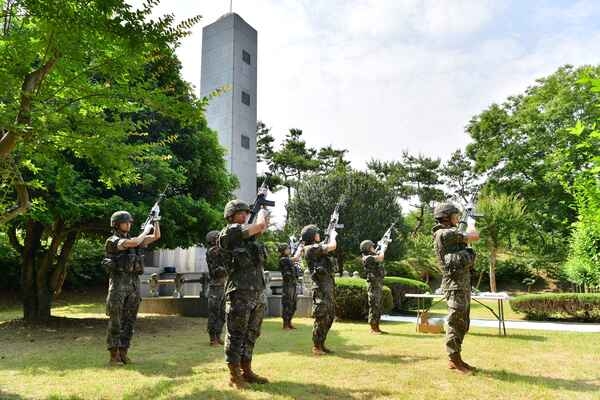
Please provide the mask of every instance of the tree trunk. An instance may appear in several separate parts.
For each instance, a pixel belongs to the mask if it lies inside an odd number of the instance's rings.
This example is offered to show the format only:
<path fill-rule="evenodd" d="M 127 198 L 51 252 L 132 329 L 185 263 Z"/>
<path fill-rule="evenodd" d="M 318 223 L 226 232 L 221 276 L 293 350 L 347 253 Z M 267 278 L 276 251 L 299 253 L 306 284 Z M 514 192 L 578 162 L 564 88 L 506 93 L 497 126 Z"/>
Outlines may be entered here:
<path fill-rule="evenodd" d="M 420 208 L 420 212 L 418 217 L 415 219 L 417 219 L 417 223 L 414 229 L 411 234 L 412 237 L 415 237 L 421 228 L 422 224 L 423 226 L 424 218 L 424 211 L 425 205 L 423 204 L 421 204 Z"/>
<path fill-rule="evenodd" d="M 497 251 L 496 247 L 493 247 L 490 252 L 490 268 L 489 272 L 490 280 L 490 288 L 491 292 L 496 292 L 497 289 L 496 284 L 496 275 L 495 277 L 497 258 Z"/>
<path fill-rule="evenodd" d="M 50 320 L 52 301 L 55 294 L 60 292 L 66 273 L 66 264 L 77 237 L 77 231 L 67 231 L 63 220 L 57 220 L 52 227 L 52 231 L 47 231 L 46 227 L 40 222 L 31 220 L 27 222 L 25 244 L 21 247 L 22 265 L 23 316 L 26 321 L 33 322 L 44 322 Z M 51 240 L 47 249 L 42 246 L 42 240 L 47 238 Z"/>

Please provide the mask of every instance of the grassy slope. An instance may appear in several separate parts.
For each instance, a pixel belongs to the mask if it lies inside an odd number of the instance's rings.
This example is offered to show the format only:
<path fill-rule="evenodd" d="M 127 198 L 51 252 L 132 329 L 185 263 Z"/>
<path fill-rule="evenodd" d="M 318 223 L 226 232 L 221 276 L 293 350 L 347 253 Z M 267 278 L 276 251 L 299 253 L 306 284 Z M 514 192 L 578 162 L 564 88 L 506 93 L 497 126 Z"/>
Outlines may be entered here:
<path fill-rule="evenodd" d="M 231 391 L 226 384 L 227 373 L 221 349 L 208 347 L 204 319 L 144 316 L 140 319 L 132 351 L 135 365 L 112 369 L 105 366 L 107 355 L 104 344 L 105 321 L 102 315 L 102 304 L 61 305 L 54 313 L 86 318 L 57 320 L 51 327 L 33 329 L 25 327 L 19 322 L 0 322 L 0 398 L 5 399 L 201 399 L 372 399 L 379 398 L 454 399 L 460 394 L 467 398 L 556 399 L 599 399 L 600 379 L 595 367 L 600 363 L 600 342 L 594 334 L 565 334 L 512 331 L 506 339 L 496 336 L 495 330 L 475 329 L 466 339 L 464 357 L 482 369 L 476 376 L 463 377 L 446 369 L 442 336 L 415 334 L 413 324 L 386 324 L 387 336 L 370 336 L 365 324 L 335 322 L 328 342 L 337 354 L 317 359 L 309 354 L 311 319 L 298 320 L 298 331 L 281 332 L 279 319 L 265 320 L 254 364 L 257 371 L 268 376 L 274 383 L 239 393 Z M 0 313 L 0 321 L 8 316 Z"/>

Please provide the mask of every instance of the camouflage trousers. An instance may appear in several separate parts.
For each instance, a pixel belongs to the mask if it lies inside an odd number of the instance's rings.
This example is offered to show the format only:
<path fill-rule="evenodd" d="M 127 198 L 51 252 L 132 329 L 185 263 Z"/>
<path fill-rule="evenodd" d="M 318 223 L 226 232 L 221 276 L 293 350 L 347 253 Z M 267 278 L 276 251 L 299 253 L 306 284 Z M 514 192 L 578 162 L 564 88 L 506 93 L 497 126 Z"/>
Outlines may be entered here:
<path fill-rule="evenodd" d="M 121 348 L 129 348 L 134 329 L 141 298 L 138 286 L 115 287 L 111 285 L 107 298 L 106 307 L 106 313 L 109 318 L 107 333 L 107 345 L 108 349 L 120 347 Z"/>
<path fill-rule="evenodd" d="M 225 323 L 225 304 L 224 285 L 210 285 L 209 289 L 208 304 L 208 314 L 207 331 L 211 338 L 216 336 L 220 337 Z"/>
<path fill-rule="evenodd" d="M 469 330 L 470 320 L 470 297 L 471 295 L 469 290 L 452 290 L 444 292 L 448 307 L 448 328 L 446 334 L 446 348 L 449 355 L 460 353 L 464 337 Z"/>
<path fill-rule="evenodd" d="M 313 288 L 313 294 L 312 292 L 313 302 L 312 312 L 314 319 L 312 337 L 314 345 L 323 345 L 326 339 L 335 317 L 335 295 L 333 278 L 324 282 L 317 283 L 317 287 Z"/>
<path fill-rule="evenodd" d="M 292 319 L 296 311 L 297 301 L 297 286 L 295 282 L 293 283 L 284 283 L 282 289 L 282 296 L 281 300 L 282 310 L 282 319 L 288 322 Z"/>
<path fill-rule="evenodd" d="M 370 324 L 375 323 L 379 323 L 381 318 L 382 310 L 382 302 L 383 280 L 368 280 L 368 302 L 369 308 L 368 321 Z"/>
<path fill-rule="evenodd" d="M 227 363 L 238 364 L 243 361 L 251 361 L 256 340 L 260 335 L 260 331 L 266 307 L 263 291 L 243 290 L 236 290 L 226 295 L 226 305 L 225 309 L 226 317 L 226 327 L 225 354 Z"/>

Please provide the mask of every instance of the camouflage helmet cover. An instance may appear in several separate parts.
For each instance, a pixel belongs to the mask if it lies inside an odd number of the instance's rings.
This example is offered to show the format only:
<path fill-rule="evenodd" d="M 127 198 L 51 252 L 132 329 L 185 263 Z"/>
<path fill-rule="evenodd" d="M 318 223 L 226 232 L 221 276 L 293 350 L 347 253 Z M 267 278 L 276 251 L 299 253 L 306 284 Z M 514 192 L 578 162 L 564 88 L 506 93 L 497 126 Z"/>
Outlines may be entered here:
<path fill-rule="evenodd" d="M 438 219 L 441 218 L 448 218 L 453 214 L 460 214 L 461 212 L 453 203 L 449 202 L 445 202 L 438 205 L 434 208 L 434 218 Z"/>
<path fill-rule="evenodd" d="M 224 218 L 227 218 L 226 219 L 231 217 L 237 212 L 243 211 L 250 212 L 250 208 L 248 204 L 239 199 L 235 199 L 230 201 L 226 204 L 224 211 Z"/>
<path fill-rule="evenodd" d="M 360 243 L 360 250 L 362 253 L 366 253 L 367 252 L 375 245 L 373 241 L 369 240 L 365 240 Z"/>
<path fill-rule="evenodd" d="M 319 228 L 315 225 L 311 224 L 306 226 L 302 229 L 301 234 L 302 241 L 303 241 L 308 244 L 310 244 L 314 242 L 316 234 L 320 232 Z"/>
<path fill-rule="evenodd" d="M 126 211 L 115 211 L 111 216 L 110 222 L 111 226 L 112 227 L 113 227 L 117 224 L 125 222 L 132 222 L 134 221 L 130 213 Z"/>
<path fill-rule="evenodd" d="M 206 243 L 212 245 L 216 244 L 216 242 L 220 232 L 216 230 L 212 230 L 214 231 L 209 231 L 206 235 Z"/>
<path fill-rule="evenodd" d="M 278 252 L 281 253 L 286 252 L 284 251 L 290 247 L 289 244 L 285 243 L 279 243 L 277 246 Z"/>

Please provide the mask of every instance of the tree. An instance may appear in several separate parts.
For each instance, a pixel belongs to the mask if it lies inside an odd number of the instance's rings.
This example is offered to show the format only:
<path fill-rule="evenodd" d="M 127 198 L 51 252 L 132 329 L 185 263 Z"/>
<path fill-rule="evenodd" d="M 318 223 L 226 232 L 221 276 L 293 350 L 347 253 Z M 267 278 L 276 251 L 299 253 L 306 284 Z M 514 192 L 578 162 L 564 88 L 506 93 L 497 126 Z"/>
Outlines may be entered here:
<path fill-rule="evenodd" d="M 477 176 L 473 171 L 472 161 L 460 150 L 456 150 L 451 157 L 441 168 L 440 172 L 443 177 L 444 184 L 450 189 L 451 197 L 467 205 L 478 189 L 477 180 Z"/>
<path fill-rule="evenodd" d="M 172 17 L 167 16 L 158 21 L 148 21 L 152 1 L 139 12 L 132 12 L 128 6 L 117 1 L 112 3 L 98 2 L 62 2 L 60 6 L 71 7 L 73 23 L 82 35 L 80 44 L 60 42 L 65 48 L 81 46 L 73 55 L 88 55 L 88 69 L 70 70 L 81 65 L 69 58 L 56 66 L 35 94 L 37 101 L 59 89 L 60 94 L 50 98 L 49 105 L 40 102 L 31 121 L 31 135 L 22 138 L 11 154 L 19 163 L 29 187 L 33 205 L 30 212 L 11 221 L 6 228 L 12 246 L 20 253 L 24 312 L 25 320 L 39 321 L 48 320 L 53 296 L 60 291 L 67 272 L 67 260 L 79 235 L 108 235 L 110 214 L 117 209 L 129 209 L 137 220 L 143 220 L 157 193 L 169 183 L 174 189 L 163 203 L 163 238 L 160 245 L 171 247 L 191 245 L 200 241 L 204 232 L 222 222 L 222 206 L 229 197 L 233 182 L 225 168 L 222 149 L 214 132 L 208 129 L 203 112 L 207 100 L 194 99 L 190 86 L 180 79 L 180 65 L 172 50 L 190 25 L 172 26 Z M 33 1 L 22 3 L 30 34 L 41 31 L 54 14 Z M 129 27 L 133 39 L 143 40 L 138 45 L 118 36 L 128 33 L 121 27 Z M 97 29 L 108 29 L 95 43 L 91 38 L 102 33 Z M 101 66 L 96 63 L 95 55 L 105 62 Z M 90 32 L 85 32 L 84 22 L 91 25 Z M 59 8 L 54 12 L 71 12 Z"/>
<path fill-rule="evenodd" d="M 525 204 L 523 200 L 513 195 L 500 194 L 496 195 L 484 195 L 479 198 L 477 208 L 483 215 L 478 221 L 477 226 L 484 244 L 489 255 L 489 266 L 490 288 L 491 292 L 496 292 L 497 288 L 496 281 L 496 266 L 499 251 L 510 243 L 510 237 L 521 229 L 525 222 Z"/>
<path fill-rule="evenodd" d="M 272 164 L 272 157 L 274 153 L 274 149 L 273 145 L 275 138 L 270 134 L 271 129 L 266 126 L 262 121 L 258 121 L 257 124 L 256 134 L 257 140 L 257 163 L 265 162 L 270 168 Z"/>
<path fill-rule="evenodd" d="M 331 213 L 343 193 L 347 201 L 340 212 L 340 223 L 344 224 L 344 229 L 339 231 L 337 253 L 340 266 L 349 254 L 358 254 L 360 241 L 367 239 L 378 241 L 392 222 L 396 221 L 400 231 L 402 230 L 403 222 L 400 206 L 396 200 L 395 194 L 389 191 L 386 186 L 373 175 L 364 172 L 350 171 L 343 173 L 335 173 L 328 175 L 314 175 L 304 180 L 300 185 L 297 193 L 289 204 L 290 225 L 293 231 L 299 232 L 303 226 L 313 223 L 324 229 L 327 227 Z M 389 259 L 398 258 L 403 250 L 402 240 L 394 240 L 385 256 Z"/>
<path fill-rule="evenodd" d="M 285 139 L 280 148 L 272 154 L 271 161 L 271 171 L 278 175 L 282 178 L 282 185 L 287 188 L 287 203 L 290 204 L 292 193 L 292 188 L 296 187 L 299 182 L 301 182 L 303 176 L 318 169 L 318 160 L 315 159 L 316 153 L 315 149 L 307 146 L 306 142 L 302 138 L 302 130 L 298 129 L 290 129 Z M 286 226 L 288 221 L 288 217 L 286 213 Z"/>
<path fill-rule="evenodd" d="M 335 149 L 331 146 L 329 146 L 319 149 L 317 155 L 317 159 L 319 162 L 318 172 L 322 174 L 328 174 L 336 170 L 341 171 L 350 169 L 350 161 L 345 160 L 345 156 L 348 151 L 344 149 L 340 150 Z"/>
<path fill-rule="evenodd" d="M 440 159 L 433 159 L 422 155 L 414 156 L 404 150 L 401 161 L 384 162 L 373 160 L 368 163 L 368 170 L 372 172 L 385 181 L 388 186 L 400 198 L 413 201 L 411 205 L 417 209 L 416 222 L 412 230 L 412 235 L 422 232 L 427 211 L 430 210 L 434 202 L 443 200 L 447 197 L 444 192 L 438 187 L 442 183 L 440 175 Z"/>
<path fill-rule="evenodd" d="M 571 154 L 566 165 L 571 172 L 581 170 L 585 165 L 585 160 L 569 150 L 579 150 L 582 138 L 567 133 L 578 122 L 585 126 L 592 126 L 600 115 L 599 101 L 600 93 L 591 90 L 591 82 L 581 82 L 587 78 L 600 76 L 600 67 L 584 67 L 576 69 L 570 66 L 565 66 L 546 78 L 540 79 L 522 94 L 508 98 L 502 105 L 495 104 L 473 118 L 466 128 L 473 141 L 467 148 L 467 155 L 475 161 L 475 171 L 489 175 L 486 186 L 494 192 L 518 195 L 525 203 L 535 231 L 547 234 L 551 242 L 543 246 L 543 251 L 555 251 L 559 256 L 564 254 L 565 243 L 577 214 L 573 206 L 576 201 L 573 196 L 556 177 L 554 173 L 559 167 L 555 161 L 555 155 L 566 152 Z M 530 234 L 522 238 L 527 241 L 527 237 L 538 240 L 539 234 Z"/>

